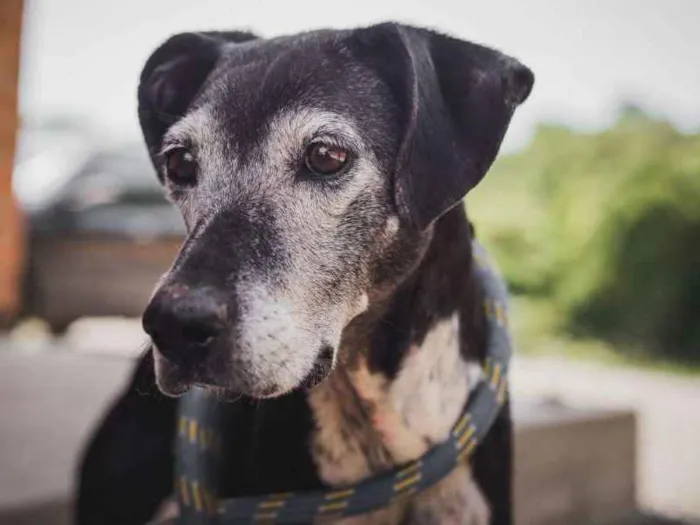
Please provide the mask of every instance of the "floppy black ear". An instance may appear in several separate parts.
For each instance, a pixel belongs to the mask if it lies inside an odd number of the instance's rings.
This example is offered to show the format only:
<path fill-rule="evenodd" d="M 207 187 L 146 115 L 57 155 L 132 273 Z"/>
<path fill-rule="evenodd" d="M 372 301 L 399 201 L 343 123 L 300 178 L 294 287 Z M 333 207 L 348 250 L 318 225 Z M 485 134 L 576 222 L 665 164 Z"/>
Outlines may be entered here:
<path fill-rule="evenodd" d="M 403 115 L 403 136 L 394 174 L 394 192 L 397 209 L 402 220 L 422 230 L 460 201 L 485 175 L 495 158 L 515 108 L 527 98 L 534 82 L 534 74 L 518 61 L 495 50 L 426 30 L 394 24 L 383 24 L 358 31 L 358 36 L 378 71 L 393 92 Z"/>
<path fill-rule="evenodd" d="M 174 122 L 185 113 L 220 57 L 222 48 L 226 43 L 239 43 L 255 39 L 255 35 L 245 32 L 231 31 L 233 32 L 206 32 L 178 34 L 170 38 L 154 51 L 147 61 L 142 71 L 138 91 L 138 109 L 140 124 L 151 156 L 159 150 L 163 135 Z"/>

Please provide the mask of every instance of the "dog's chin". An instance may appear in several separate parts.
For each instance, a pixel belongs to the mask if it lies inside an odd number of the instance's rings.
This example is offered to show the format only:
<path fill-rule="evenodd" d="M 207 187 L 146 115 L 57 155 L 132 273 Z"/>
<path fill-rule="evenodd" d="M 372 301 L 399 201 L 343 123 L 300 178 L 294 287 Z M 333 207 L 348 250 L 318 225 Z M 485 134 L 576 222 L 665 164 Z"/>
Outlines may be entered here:
<path fill-rule="evenodd" d="M 333 350 L 324 350 L 319 353 L 309 373 L 295 385 L 282 387 L 268 384 L 257 384 L 253 381 L 221 381 L 200 370 L 185 368 L 171 362 L 156 351 L 155 367 L 156 383 L 161 392 L 168 397 L 179 397 L 185 394 L 193 387 L 200 387 L 210 391 L 218 398 L 224 401 L 234 401 L 243 396 L 258 399 L 269 399 L 283 396 L 299 389 L 311 390 L 321 384 L 332 372 L 334 365 Z"/>

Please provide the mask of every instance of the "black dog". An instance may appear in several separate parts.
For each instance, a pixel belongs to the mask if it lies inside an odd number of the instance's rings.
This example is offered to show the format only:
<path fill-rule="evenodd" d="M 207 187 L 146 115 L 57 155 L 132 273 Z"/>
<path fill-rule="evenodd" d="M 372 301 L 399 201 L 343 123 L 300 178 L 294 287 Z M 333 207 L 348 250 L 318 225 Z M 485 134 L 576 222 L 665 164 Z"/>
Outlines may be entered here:
<path fill-rule="evenodd" d="M 143 70 L 138 96 L 141 127 L 156 170 L 171 200 L 180 208 L 189 233 L 176 260 L 159 284 L 142 319 L 154 347 L 140 363 L 132 383 L 108 415 L 90 445 L 82 465 L 77 507 L 77 523 L 135 525 L 150 519 L 172 490 L 176 400 L 172 399 L 197 383 L 229 400 L 225 496 L 301 490 L 352 483 L 416 458 L 448 435 L 473 387 L 485 347 L 481 291 L 471 277 L 471 228 L 460 201 L 486 173 L 496 155 L 514 109 L 528 97 L 534 80 L 531 70 L 497 51 L 422 29 L 390 23 L 356 30 L 320 31 L 268 40 L 240 32 L 187 33 L 172 37 L 153 53 Z M 508 404 L 470 464 L 461 466 L 439 484 L 409 500 L 343 523 L 511 524 L 511 424 Z"/>

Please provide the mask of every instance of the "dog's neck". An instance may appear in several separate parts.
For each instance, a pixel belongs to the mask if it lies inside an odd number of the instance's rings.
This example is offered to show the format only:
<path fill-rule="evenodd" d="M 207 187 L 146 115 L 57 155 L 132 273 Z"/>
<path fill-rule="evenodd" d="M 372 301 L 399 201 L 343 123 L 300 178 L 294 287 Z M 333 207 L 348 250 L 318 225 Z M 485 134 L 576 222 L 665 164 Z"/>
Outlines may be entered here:
<path fill-rule="evenodd" d="M 377 305 L 349 327 L 343 338 L 340 365 L 327 381 L 309 393 L 309 401 L 316 424 L 312 453 L 322 479 L 332 485 L 356 482 L 373 474 L 417 458 L 434 444 L 445 439 L 462 410 L 479 369 L 478 361 L 483 351 L 479 293 L 471 277 L 471 228 L 461 207 L 448 213 L 436 223 L 428 248 L 417 267 L 384 303 Z"/>

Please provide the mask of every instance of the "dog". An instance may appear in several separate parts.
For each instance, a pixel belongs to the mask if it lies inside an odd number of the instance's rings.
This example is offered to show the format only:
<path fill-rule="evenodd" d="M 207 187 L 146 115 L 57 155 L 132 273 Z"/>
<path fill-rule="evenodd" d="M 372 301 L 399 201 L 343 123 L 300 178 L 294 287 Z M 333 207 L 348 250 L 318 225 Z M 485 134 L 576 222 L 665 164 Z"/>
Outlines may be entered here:
<path fill-rule="evenodd" d="M 354 483 L 417 458 L 446 438 L 478 380 L 486 347 L 482 292 L 471 271 L 473 230 L 462 199 L 484 177 L 497 154 L 515 108 L 528 97 L 535 79 L 530 69 L 499 51 L 425 29 L 394 23 L 349 30 L 322 30 L 264 40 L 248 32 L 201 32 L 174 35 L 151 54 L 143 70 L 138 90 L 139 120 L 155 170 L 170 200 L 180 209 L 188 234 L 173 264 L 158 283 L 143 316 L 143 325 L 152 342 L 126 389 L 105 416 L 81 459 L 75 519 L 79 525 L 135 525 L 149 521 L 172 494 L 176 398 L 197 384 L 226 399 L 224 497 L 317 489 Z M 512 429 L 508 401 L 473 458 L 429 490 L 370 514 L 338 521 L 343 524 L 421 524 L 506 525 L 512 523 Z"/>

